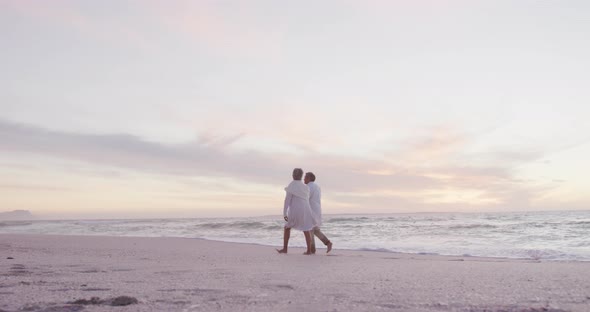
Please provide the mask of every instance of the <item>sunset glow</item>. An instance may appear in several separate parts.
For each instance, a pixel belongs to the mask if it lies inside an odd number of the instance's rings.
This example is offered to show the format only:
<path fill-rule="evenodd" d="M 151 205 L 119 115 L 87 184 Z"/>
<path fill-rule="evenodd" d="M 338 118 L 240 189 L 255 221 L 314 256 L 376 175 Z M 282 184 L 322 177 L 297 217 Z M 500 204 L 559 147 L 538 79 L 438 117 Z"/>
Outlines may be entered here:
<path fill-rule="evenodd" d="M 87 218 L 247 216 L 281 214 L 284 189 L 295 166 L 315 173 L 324 195 L 324 213 L 376 213 L 454 211 L 588 210 L 590 199 L 585 180 L 590 168 L 590 112 L 589 3 L 582 1 L 552 2 L 470 1 L 367 1 L 46 1 L 0 0 L 0 175 L 0 212 L 24 208 L 41 218 Z"/>

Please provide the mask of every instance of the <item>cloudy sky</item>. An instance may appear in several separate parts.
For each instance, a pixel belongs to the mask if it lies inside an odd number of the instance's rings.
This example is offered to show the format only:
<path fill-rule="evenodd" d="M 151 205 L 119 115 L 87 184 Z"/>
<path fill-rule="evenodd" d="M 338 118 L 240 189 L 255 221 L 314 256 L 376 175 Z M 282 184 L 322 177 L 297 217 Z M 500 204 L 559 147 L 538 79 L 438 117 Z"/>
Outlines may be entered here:
<path fill-rule="evenodd" d="M 0 211 L 27 209 L 42 217 L 55 218 L 251 216 L 281 214 L 284 190 L 294 166 L 316 173 L 323 192 L 323 207 L 325 213 L 369 213 L 455 211 L 501 211 L 590 209 L 587 176 L 590 172 L 590 1 L 439 1 L 429 0 L 407 1 L 120 1 L 48 1 L 0 0 Z"/>

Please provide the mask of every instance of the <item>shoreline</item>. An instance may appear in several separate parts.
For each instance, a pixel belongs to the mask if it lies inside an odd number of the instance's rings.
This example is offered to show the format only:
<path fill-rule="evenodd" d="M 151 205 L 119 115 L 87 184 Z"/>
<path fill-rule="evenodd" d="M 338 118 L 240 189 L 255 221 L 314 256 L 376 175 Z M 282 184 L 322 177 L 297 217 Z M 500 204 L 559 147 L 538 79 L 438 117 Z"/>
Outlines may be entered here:
<path fill-rule="evenodd" d="M 425 252 L 413 253 L 394 251 L 383 248 L 374 249 L 366 248 L 355 249 L 345 248 L 339 248 L 336 244 L 336 249 L 344 251 L 359 252 L 365 252 L 391 254 L 411 256 L 433 256 L 457 258 L 482 259 L 514 260 L 519 261 L 557 262 L 573 262 L 590 263 L 590 259 L 585 260 L 575 259 L 556 259 L 536 258 L 532 257 L 528 258 L 504 257 L 484 256 L 464 254 L 460 255 L 433 253 Z M 138 236 L 128 235 L 120 236 L 96 234 L 46 234 L 28 233 L 26 234 L 0 233 L 0 236 L 5 235 L 14 235 L 49 236 L 83 237 L 94 237 L 117 238 L 143 238 L 147 239 L 152 238 L 166 238 L 177 239 L 200 240 L 215 242 L 235 244 L 279 248 L 283 247 L 280 244 L 272 245 L 250 242 L 242 242 L 226 240 L 211 239 L 199 237 L 164 236 Z M 291 246 L 291 243 L 289 248 L 306 249 L 302 246 Z M 320 244 L 319 250 L 325 250 L 324 246 Z"/>
<path fill-rule="evenodd" d="M 323 217 L 346 216 L 377 216 L 400 215 L 434 215 L 438 214 L 445 215 L 451 214 L 468 215 L 495 214 L 523 214 L 564 213 L 590 212 L 590 209 L 578 209 L 552 210 L 513 210 L 507 211 L 501 210 L 479 211 L 419 211 L 397 212 L 341 213 L 323 213 Z M 31 219 L 15 219 L 11 220 L 7 219 L 0 219 L 0 222 L 7 221 L 90 221 L 143 220 L 175 220 L 198 219 L 248 218 L 272 218 L 281 219 L 283 215 L 277 214 L 245 215 L 246 216 L 237 215 L 234 217 L 228 217 L 224 215 L 200 216 L 174 217 L 134 217 L 81 217 L 59 218 L 61 217 L 51 218 L 36 217 L 35 213 Z M 12 211 L 1 211 L 5 213 Z"/>
<path fill-rule="evenodd" d="M 325 222 L 323 230 L 335 243 L 337 248 L 350 250 L 418 254 L 432 254 L 467 257 L 492 257 L 502 259 L 526 259 L 546 261 L 568 261 L 590 262 L 590 247 L 585 236 L 590 218 L 589 213 L 552 213 L 548 215 L 537 213 L 528 215 L 512 214 L 485 215 L 469 213 L 469 216 L 435 214 L 431 216 L 416 215 L 402 217 L 397 214 L 386 217 L 376 217 L 370 214 L 332 215 Z M 0 222 L 0 233 L 22 234 L 88 235 L 139 237 L 186 237 L 278 247 L 282 244 L 281 232 L 284 221 L 271 216 L 262 217 L 237 218 L 232 217 L 183 219 L 175 218 L 155 219 L 151 218 L 123 220 L 119 219 L 52 221 L 38 221 Z M 302 235 L 294 234 L 290 243 L 294 246 L 306 246 Z"/>
<path fill-rule="evenodd" d="M 465 257 L 374 252 L 335 249 L 327 256 L 321 248 L 316 256 L 303 256 L 303 248 L 290 248 L 288 255 L 280 255 L 270 246 L 213 241 L 204 239 L 20 234 L 0 234 L 0 310 L 11 311 L 144 311 L 399 311 L 590 311 L 590 262 L 556 262 L 476 257 Z M 138 302 L 124 307 L 113 307 L 107 304 L 120 296 L 136 298 Z"/>

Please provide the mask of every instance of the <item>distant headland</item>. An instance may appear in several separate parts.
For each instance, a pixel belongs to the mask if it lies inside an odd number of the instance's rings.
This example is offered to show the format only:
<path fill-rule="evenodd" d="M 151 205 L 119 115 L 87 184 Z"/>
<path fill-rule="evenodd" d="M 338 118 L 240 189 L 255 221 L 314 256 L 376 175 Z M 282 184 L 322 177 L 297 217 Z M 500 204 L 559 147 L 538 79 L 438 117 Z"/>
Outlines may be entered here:
<path fill-rule="evenodd" d="M 34 218 L 31 212 L 27 210 L 13 210 L 15 211 L 4 212 L 0 212 L 0 220 L 29 220 L 34 219 Z"/>

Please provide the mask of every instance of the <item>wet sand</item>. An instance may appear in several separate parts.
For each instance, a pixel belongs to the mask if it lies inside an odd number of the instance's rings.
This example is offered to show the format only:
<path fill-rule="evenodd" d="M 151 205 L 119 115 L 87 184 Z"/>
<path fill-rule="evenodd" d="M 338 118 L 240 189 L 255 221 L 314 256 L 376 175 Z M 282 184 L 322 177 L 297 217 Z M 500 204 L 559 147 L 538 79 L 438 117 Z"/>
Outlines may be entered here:
<path fill-rule="evenodd" d="M 0 311 L 305 311 L 590 311 L 590 262 L 565 262 L 421 255 L 339 250 L 336 242 L 333 251 L 327 256 L 322 248 L 313 256 L 303 256 L 303 249 L 293 248 L 285 255 L 278 254 L 273 247 L 179 238 L 130 238 L 93 236 L 19 235 L 0 234 Z M 277 233 L 277 245 L 281 239 L 281 233 Z"/>

